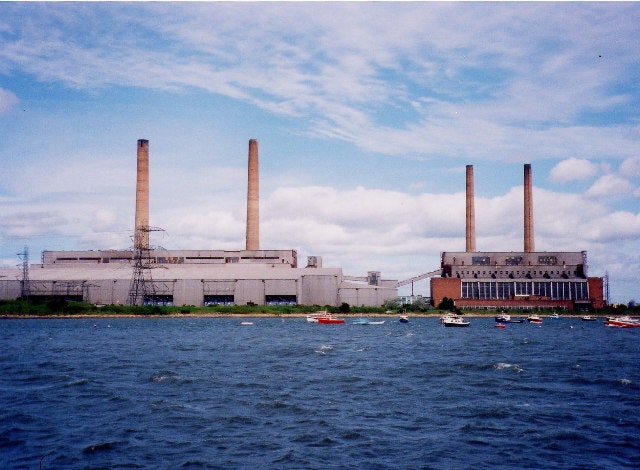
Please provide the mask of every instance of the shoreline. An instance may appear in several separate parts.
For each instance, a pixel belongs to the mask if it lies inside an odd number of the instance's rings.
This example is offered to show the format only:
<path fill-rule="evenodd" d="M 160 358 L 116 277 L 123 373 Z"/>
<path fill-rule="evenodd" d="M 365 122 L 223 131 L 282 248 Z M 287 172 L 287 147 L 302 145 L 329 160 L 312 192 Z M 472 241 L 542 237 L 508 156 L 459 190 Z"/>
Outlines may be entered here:
<path fill-rule="evenodd" d="M 173 313 L 169 314 L 155 314 L 147 315 L 125 314 L 70 314 L 48 315 L 26 315 L 6 314 L 0 315 L 0 319 L 92 319 L 115 318 L 211 318 L 272 318 L 276 319 L 295 318 L 307 318 L 308 313 L 273 314 L 269 313 Z M 336 317 L 352 319 L 352 318 L 369 317 L 396 319 L 402 316 L 406 316 L 410 318 L 438 318 L 445 314 L 445 312 L 437 313 L 411 313 L 413 314 L 400 313 L 386 314 L 382 313 L 356 314 L 351 313 L 339 314 L 332 314 Z M 489 313 L 485 314 L 473 313 L 467 314 L 463 313 L 462 316 L 469 318 L 491 318 L 495 317 L 496 313 Z M 584 314 L 562 314 L 558 318 L 580 318 Z M 526 319 L 529 313 L 521 315 L 511 315 L 517 318 L 521 318 Z M 551 314 L 537 314 L 542 318 L 549 318 Z M 594 314 L 590 316 L 598 318 L 600 315 Z"/>

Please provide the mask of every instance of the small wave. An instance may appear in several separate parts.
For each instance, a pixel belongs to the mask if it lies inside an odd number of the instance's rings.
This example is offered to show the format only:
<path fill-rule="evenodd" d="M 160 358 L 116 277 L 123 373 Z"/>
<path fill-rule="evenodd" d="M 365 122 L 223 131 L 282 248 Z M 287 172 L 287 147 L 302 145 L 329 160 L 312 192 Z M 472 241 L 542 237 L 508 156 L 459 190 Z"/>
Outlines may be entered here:
<path fill-rule="evenodd" d="M 309 444 L 309 447 L 327 447 L 332 445 L 336 443 L 336 441 L 328 437 L 326 437 L 318 441 L 317 441 L 311 444 Z"/>
<path fill-rule="evenodd" d="M 623 379 L 618 379 L 618 381 L 617 381 L 620 385 L 627 386 L 631 385 L 633 382 L 630 380 L 622 378 Z"/>
<path fill-rule="evenodd" d="M 317 349 L 315 351 L 316 353 L 321 354 L 326 354 L 326 352 L 332 350 L 333 348 L 332 346 L 328 345 L 322 345 Z"/>
<path fill-rule="evenodd" d="M 208 468 L 209 464 L 205 461 L 201 460 L 189 460 L 185 462 L 179 467 L 184 468 Z"/>
<path fill-rule="evenodd" d="M 176 382 L 179 377 L 175 372 L 169 371 L 161 371 L 154 374 L 150 377 L 150 381 L 155 382 Z"/>
<path fill-rule="evenodd" d="M 90 382 L 89 381 L 88 379 L 77 379 L 79 380 L 72 381 L 66 384 L 66 387 L 72 387 L 84 385 Z"/>
<path fill-rule="evenodd" d="M 517 373 L 519 373 L 523 371 L 525 369 L 521 368 L 518 364 L 513 364 L 501 362 L 498 362 L 491 367 L 496 370 L 506 370 L 510 369 Z"/>
<path fill-rule="evenodd" d="M 296 455 L 294 451 L 290 449 L 289 449 L 282 455 L 276 458 L 273 462 L 274 463 L 291 463 L 296 461 Z"/>
<path fill-rule="evenodd" d="M 91 454 L 97 452 L 112 450 L 116 448 L 118 443 L 113 441 L 107 442 L 86 446 L 83 450 L 83 454 Z"/>

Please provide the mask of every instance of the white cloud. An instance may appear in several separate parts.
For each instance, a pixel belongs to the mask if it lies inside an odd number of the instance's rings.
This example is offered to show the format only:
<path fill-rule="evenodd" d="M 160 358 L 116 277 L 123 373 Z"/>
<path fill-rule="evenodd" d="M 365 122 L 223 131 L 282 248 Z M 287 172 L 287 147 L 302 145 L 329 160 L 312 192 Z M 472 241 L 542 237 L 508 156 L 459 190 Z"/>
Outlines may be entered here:
<path fill-rule="evenodd" d="M 16 95 L 9 90 L 0 87 L 0 115 L 6 112 L 16 105 L 19 101 Z"/>
<path fill-rule="evenodd" d="M 632 157 L 624 160 L 621 164 L 619 168 L 619 172 L 621 176 L 628 178 L 640 178 L 640 157 Z"/>
<path fill-rule="evenodd" d="M 587 191 L 587 195 L 594 198 L 622 195 L 633 193 L 636 187 L 626 179 L 613 174 L 608 174 L 600 177 Z"/>
<path fill-rule="evenodd" d="M 590 161 L 585 159 L 573 158 L 569 158 L 558 163 L 551 169 L 549 177 L 551 181 L 562 183 L 577 180 L 585 180 L 595 175 L 598 171 L 598 166 Z"/>
<path fill-rule="evenodd" d="M 382 3 L 346 4 L 269 4 L 167 5 L 70 8 L 63 5 L 49 8 L 54 19 L 25 14 L 24 27 L 15 26 L 18 41 L 7 41 L 0 53 L 0 67 L 21 67 L 44 80 L 61 80 L 75 87 L 88 88 L 113 84 L 171 90 L 198 88 L 253 104 L 276 114 L 304 118 L 310 134 L 344 140 L 375 152 L 398 154 L 418 152 L 432 154 L 481 152 L 504 158 L 524 149 L 536 156 L 566 156 L 568 146 L 578 155 L 614 150 L 625 158 L 635 145 L 624 124 L 610 129 L 605 140 L 597 128 L 572 125 L 574 118 L 584 112 L 605 110 L 632 100 L 630 96 L 608 93 L 610 80 L 618 80 L 634 62 L 635 50 L 625 41 L 619 41 L 603 19 L 616 19 L 616 32 L 623 37 L 634 33 L 633 7 L 591 5 L 587 8 L 563 5 L 457 4 L 402 3 L 394 6 Z M 389 126 L 379 121 L 389 105 L 407 115 Z M 432 103 L 415 113 L 415 103 L 423 100 Z M 390 16 L 401 28 L 387 26 Z M 608 51 L 604 60 L 598 49 Z M 44 37 L 43 26 L 51 33 Z"/>

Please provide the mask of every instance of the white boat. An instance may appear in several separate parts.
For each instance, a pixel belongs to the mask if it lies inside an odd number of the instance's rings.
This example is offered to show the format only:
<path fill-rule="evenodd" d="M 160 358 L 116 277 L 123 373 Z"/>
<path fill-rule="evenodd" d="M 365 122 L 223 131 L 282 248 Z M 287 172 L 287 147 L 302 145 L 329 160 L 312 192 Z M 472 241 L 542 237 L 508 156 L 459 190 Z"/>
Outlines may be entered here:
<path fill-rule="evenodd" d="M 625 328 L 640 327 L 640 320 L 626 316 L 621 316 L 619 317 L 609 317 L 605 320 L 604 324 L 607 326 Z"/>
<path fill-rule="evenodd" d="M 306 318 L 307 322 L 311 322 L 325 324 L 336 324 L 345 323 L 344 319 L 336 318 L 331 314 L 326 311 L 320 311 L 310 314 Z"/>
<path fill-rule="evenodd" d="M 240 325 L 245 325 L 245 326 L 249 325 L 253 325 L 253 322 L 248 321 L 244 321 L 240 323 L 242 324 Z"/>
<path fill-rule="evenodd" d="M 376 325 L 383 324 L 386 322 L 384 321 L 371 321 L 370 319 L 366 318 L 360 318 L 353 321 L 353 324 L 358 325 Z"/>
<path fill-rule="evenodd" d="M 550 317 L 547 318 L 554 319 L 558 319 L 561 317 L 557 314 L 559 313 L 554 313 L 548 316 Z"/>
<path fill-rule="evenodd" d="M 403 315 L 401 317 L 400 315 L 399 321 L 402 323 L 408 323 L 409 320 L 408 317 L 409 316 Z"/>
<path fill-rule="evenodd" d="M 596 321 L 597 319 L 598 318 L 588 315 L 584 315 L 586 316 L 582 316 L 581 319 L 583 321 Z"/>
<path fill-rule="evenodd" d="M 508 323 L 512 320 L 511 319 L 510 315 L 503 312 L 495 317 L 495 321 L 497 322 L 504 323 Z"/>
<path fill-rule="evenodd" d="M 306 320 L 309 322 L 313 322 L 317 323 L 319 318 L 325 318 L 329 317 L 329 315 L 327 311 L 319 311 L 311 314 L 307 315 Z"/>
<path fill-rule="evenodd" d="M 452 319 L 462 318 L 461 316 L 455 313 L 446 313 L 440 317 L 440 322 L 443 323 L 444 323 Z"/>
<path fill-rule="evenodd" d="M 452 316 L 442 321 L 445 327 L 468 327 L 471 323 L 467 321 L 464 321 L 463 317 L 456 315 L 457 316 Z"/>
<path fill-rule="evenodd" d="M 543 322 L 542 318 L 537 315 L 534 314 L 527 317 L 527 321 L 530 323 L 535 323 L 539 324 Z"/>

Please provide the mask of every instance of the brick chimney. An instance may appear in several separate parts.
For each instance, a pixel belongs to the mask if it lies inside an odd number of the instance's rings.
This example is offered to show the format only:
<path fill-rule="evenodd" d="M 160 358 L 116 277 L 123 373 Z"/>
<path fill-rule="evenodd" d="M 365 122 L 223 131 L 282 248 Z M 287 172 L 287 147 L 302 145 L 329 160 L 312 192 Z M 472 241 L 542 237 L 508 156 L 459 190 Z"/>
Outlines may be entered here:
<path fill-rule="evenodd" d="M 260 250 L 259 235 L 259 172 L 258 149 L 258 141 L 255 139 L 249 139 L 248 170 L 247 212 L 246 231 L 246 250 Z"/>

